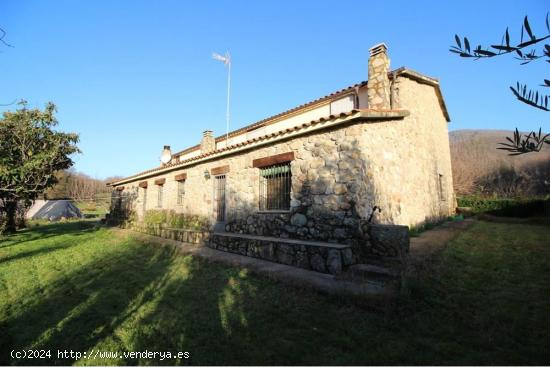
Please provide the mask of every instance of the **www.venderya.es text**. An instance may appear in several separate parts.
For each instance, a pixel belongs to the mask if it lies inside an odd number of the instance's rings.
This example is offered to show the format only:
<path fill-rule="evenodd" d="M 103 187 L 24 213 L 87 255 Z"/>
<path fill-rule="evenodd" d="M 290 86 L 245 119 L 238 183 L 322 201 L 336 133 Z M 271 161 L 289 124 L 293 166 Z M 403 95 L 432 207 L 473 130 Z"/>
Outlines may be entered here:
<path fill-rule="evenodd" d="M 189 359 L 192 355 L 188 352 L 154 351 L 112 351 L 93 350 L 83 352 L 70 350 L 56 350 L 42 349 L 40 350 L 26 349 L 20 350 L 12 350 L 10 354 L 12 359 L 52 359 L 50 358 L 77 360 L 82 359 L 131 359 L 149 359 L 160 360 L 160 361 L 168 359 Z"/>

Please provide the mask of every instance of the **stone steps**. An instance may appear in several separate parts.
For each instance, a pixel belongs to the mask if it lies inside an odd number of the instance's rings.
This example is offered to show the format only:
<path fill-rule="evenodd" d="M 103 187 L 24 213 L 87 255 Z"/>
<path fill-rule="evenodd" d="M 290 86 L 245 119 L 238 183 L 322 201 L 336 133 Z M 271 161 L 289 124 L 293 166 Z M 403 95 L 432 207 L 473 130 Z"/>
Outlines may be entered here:
<path fill-rule="evenodd" d="M 352 251 L 351 246 L 334 243 L 262 236 L 231 233 L 226 232 L 224 233 L 213 233 L 206 245 L 217 250 L 233 253 L 293 266 L 309 270 L 336 275 L 339 274 L 349 266 L 354 264 L 354 257 Z"/>

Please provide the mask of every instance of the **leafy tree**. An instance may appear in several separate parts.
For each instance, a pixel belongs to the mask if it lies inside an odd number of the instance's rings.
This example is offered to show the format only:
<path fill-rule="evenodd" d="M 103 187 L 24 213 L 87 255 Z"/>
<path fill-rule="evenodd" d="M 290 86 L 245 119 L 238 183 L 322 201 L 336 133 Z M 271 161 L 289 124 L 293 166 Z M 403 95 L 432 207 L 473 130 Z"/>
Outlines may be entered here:
<path fill-rule="evenodd" d="M 550 39 L 550 21 L 547 13 L 546 20 L 546 34 L 537 37 L 532 30 L 527 15 L 524 19 L 519 42 L 511 42 L 508 27 L 503 35 L 501 43 L 488 46 L 471 47 L 471 43 L 466 37 L 462 38 L 455 34 L 455 46 L 451 46 L 450 51 L 459 55 L 460 57 L 478 59 L 492 58 L 504 55 L 512 54 L 524 65 L 540 60 L 544 60 L 550 63 L 550 44 L 544 42 Z M 550 144 L 550 134 L 542 135 L 542 130 L 523 135 L 517 129 L 512 137 L 507 137 L 507 143 L 499 143 L 503 146 L 497 149 L 509 151 L 511 155 L 516 155 L 540 151 L 545 143 Z M 515 86 L 510 86 L 511 91 L 519 101 L 532 107 L 545 111 L 550 111 L 549 101 L 550 96 L 530 88 L 525 84 L 517 82 Z M 543 79 L 542 87 L 550 88 L 550 80 Z M 526 48 L 531 48 L 528 52 Z"/>
<path fill-rule="evenodd" d="M 13 233 L 16 229 L 16 214 L 18 203 L 28 203 L 57 182 L 56 172 L 68 168 L 74 164 L 69 155 L 80 152 L 76 145 L 79 139 L 77 134 L 60 132 L 53 129 L 58 124 L 55 116 L 56 108 L 53 103 L 48 103 L 43 111 L 37 108 L 33 109 L 27 109 L 25 100 L 18 104 L 22 107 L 13 112 L 4 112 L 3 117 L 0 121 L 0 204 L 6 212 L 6 232 Z"/>

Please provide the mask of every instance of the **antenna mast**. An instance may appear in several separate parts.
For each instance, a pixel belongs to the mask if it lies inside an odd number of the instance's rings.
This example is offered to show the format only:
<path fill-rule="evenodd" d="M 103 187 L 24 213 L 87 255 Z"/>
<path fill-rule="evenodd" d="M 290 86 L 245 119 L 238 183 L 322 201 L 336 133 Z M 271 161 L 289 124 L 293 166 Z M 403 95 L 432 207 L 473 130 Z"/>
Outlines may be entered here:
<path fill-rule="evenodd" d="M 217 53 L 213 53 L 212 57 L 216 60 L 221 61 L 228 66 L 228 72 L 227 91 L 227 95 L 226 116 L 226 148 L 229 144 L 228 137 L 230 121 L 230 100 L 231 78 L 231 57 L 229 51 L 227 51 L 224 56 Z"/>

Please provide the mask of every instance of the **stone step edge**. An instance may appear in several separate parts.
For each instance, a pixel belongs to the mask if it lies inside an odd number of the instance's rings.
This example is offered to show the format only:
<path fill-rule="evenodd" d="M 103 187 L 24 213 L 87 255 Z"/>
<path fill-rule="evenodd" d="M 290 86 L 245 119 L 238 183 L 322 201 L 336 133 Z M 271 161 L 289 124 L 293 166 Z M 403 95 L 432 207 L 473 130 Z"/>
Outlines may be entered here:
<path fill-rule="evenodd" d="M 377 284 L 387 284 L 400 283 L 402 279 L 402 275 L 400 271 L 393 268 L 389 268 L 368 264 L 352 264 L 345 271 L 335 276 L 340 280 L 363 283 L 365 282 L 369 282 Z"/>
<path fill-rule="evenodd" d="M 351 248 L 351 245 L 347 245 L 335 243 L 303 240 L 277 237 L 263 236 L 251 235 L 226 232 L 216 232 L 211 234 L 211 236 L 221 236 L 226 237 L 241 238 L 249 240 L 253 240 L 282 243 L 293 245 L 300 245 L 322 247 L 337 249 L 344 249 Z"/>
<path fill-rule="evenodd" d="M 399 277 L 401 273 L 397 269 L 370 264 L 354 264 L 349 267 L 348 270 L 350 272 L 370 274 L 378 276 L 385 276 L 395 278 Z"/>
<path fill-rule="evenodd" d="M 182 232 L 203 233 L 201 234 L 207 233 L 211 233 L 210 231 L 204 230 L 188 229 L 184 228 L 164 227 L 157 227 L 154 225 L 145 226 L 139 225 L 134 225 L 130 228 L 134 229 L 138 228 L 139 229 L 153 229 L 157 228 L 161 230 L 166 230 Z"/>

